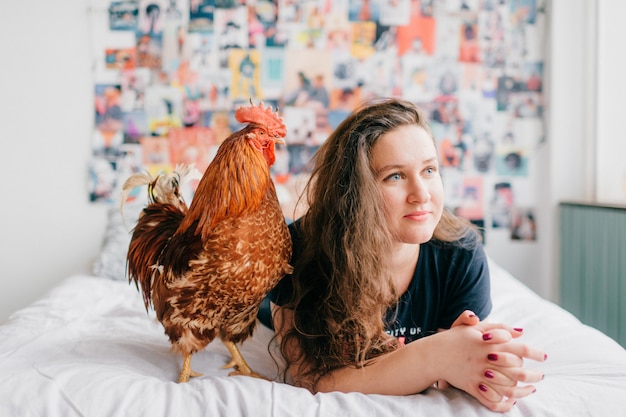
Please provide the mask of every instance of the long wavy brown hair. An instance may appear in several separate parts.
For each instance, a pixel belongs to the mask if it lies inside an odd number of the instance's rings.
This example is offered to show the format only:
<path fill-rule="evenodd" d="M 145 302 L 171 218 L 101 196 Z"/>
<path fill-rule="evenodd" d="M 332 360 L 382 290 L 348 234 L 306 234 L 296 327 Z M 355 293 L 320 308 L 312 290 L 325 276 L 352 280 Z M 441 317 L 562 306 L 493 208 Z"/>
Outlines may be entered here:
<path fill-rule="evenodd" d="M 293 382 L 315 391 L 315 386 L 319 378 L 336 369 L 347 366 L 362 367 L 370 360 L 397 347 L 397 341 L 385 332 L 385 317 L 388 310 L 398 300 L 393 277 L 388 271 L 387 262 L 393 238 L 387 225 L 382 197 L 371 163 L 373 145 L 383 135 L 403 125 L 416 125 L 422 127 L 432 136 L 429 124 L 419 108 L 412 103 L 396 99 L 386 99 L 368 103 L 357 109 L 343 121 L 320 148 L 313 158 L 314 167 L 304 193 L 309 209 L 300 221 L 302 241 L 301 252 L 295 261 L 293 278 L 294 292 L 291 300 L 282 307 L 293 311 L 293 321 L 283 333 L 281 350 L 289 367 L 299 362 L 301 367 L 296 373 L 301 379 Z M 445 210 L 432 238 L 446 242 L 455 242 L 473 231 L 471 224 Z"/>

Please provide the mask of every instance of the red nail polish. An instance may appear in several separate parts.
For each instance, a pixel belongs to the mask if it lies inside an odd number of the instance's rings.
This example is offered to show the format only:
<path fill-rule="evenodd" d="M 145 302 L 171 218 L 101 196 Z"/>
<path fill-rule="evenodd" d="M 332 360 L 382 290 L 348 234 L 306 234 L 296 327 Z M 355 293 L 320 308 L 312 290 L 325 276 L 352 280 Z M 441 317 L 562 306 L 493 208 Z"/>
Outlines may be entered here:
<path fill-rule="evenodd" d="M 497 361 L 498 359 L 498 355 L 496 354 L 490 353 L 492 354 L 488 354 L 488 360 L 493 361 Z"/>
<path fill-rule="evenodd" d="M 494 375 L 492 371 L 488 370 L 484 372 L 484 375 L 485 377 L 490 379 L 494 378 Z"/>
<path fill-rule="evenodd" d="M 547 354 L 544 354 L 544 361 L 547 360 L 548 356 Z"/>
<path fill-rule="evenodd" d="M 523 328 L 514 328 L 514 330 L 521 333 L 522 331 L 523 333 Z"/>
<path fill-rule="evenodd" d="M 483 384 L 479 384 L 479 390 L 483 392 L 486 392 L 488 390 L 487 386 L 486 386 Z"/>
<path fill-rule="evenodd" d="M 488 341 L 486 340 L 490 340 L 492 339 L 492 335 L 489 333 L 487 333 L 482 335 L 483 340 Z"/>

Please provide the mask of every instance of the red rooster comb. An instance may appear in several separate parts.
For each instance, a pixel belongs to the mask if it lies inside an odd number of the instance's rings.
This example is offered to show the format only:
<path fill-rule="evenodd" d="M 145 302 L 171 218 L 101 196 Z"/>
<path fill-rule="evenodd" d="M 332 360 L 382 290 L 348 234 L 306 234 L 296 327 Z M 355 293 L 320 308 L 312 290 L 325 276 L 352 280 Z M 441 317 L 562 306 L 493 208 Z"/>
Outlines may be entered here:
<path fill-rule="evenodd" d="M 282 117 L 269 106 L 265 108 L 262 101 L 257 105 L 252 104 L 254 103 L 250 99 L 250 107 L 239 107 L 236 111 L 235 116 L 238 121 L 242 123 L 254 123 L 265 127 L 273 136 L 283 138 L 285 137 L 287 132 Z"/>

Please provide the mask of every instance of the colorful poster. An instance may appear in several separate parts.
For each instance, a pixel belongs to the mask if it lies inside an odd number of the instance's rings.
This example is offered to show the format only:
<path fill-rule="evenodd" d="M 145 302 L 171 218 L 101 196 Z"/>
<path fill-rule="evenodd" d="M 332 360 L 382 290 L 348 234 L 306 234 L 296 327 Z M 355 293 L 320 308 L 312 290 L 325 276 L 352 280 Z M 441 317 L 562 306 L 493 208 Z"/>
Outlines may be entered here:
<path fill-rule="evenodd" d="M 105 65 L 107 69 L 120 70 L 127 70 L 135 68 L 136 63 L 135 50 L 134 48 L 112 49 L 105 49 Z"/>
<path fill-rule="evenodd" d="M 467 177 L 463 179 L 461 202 L 456 212 L 459 215 L 470 220 L 479 220 L 484 219 L 485 215 L 484 210 L 484 198 L 483 187 L 484 179 L 481 177 Z"/>
<path fill-rule="evenodd" d="M 232 74 L 232 81 L 230 91 L 233 100 L 263 99 L 264 95 L 261 86 L 260 77 L 261 79 L 261 56 L 259 52 L 255 50 L 233 49 L 229 54 L 229 67 Z"/>
<path fill-rule="evenodd" d="M 118 84 L 96 84 L 95 89 L 95 128 L 102 131 L 121 131 L 123 116 L 121 105 L 121 86 Z"/>
<path fill-rule="evenodd" d="M 487 235 L 490 230 L 510 230 L 510 239 L 525 240 L 535 235 L 532 217 L 533 150 L 545 139 L 544 61 L 545 5 L 535 0 L 334 0 L 192 0 L 108 1 L 108 27 L 94 29 L 95 59 L 93 157 L 90 169 L 90 197 L 94 201 L 113 201 L 125 176 L 138 169 L 169 170 L 177 163 L 191 160 L 204 169 L 224 139 L 243 126 L 234 117 L 235 108 L 252 100 L 278 108 L 288 128 L 287 148 L 278 147 L 279 156 L 272 173 L 280 191 L 281 203 L 293 216 L 298 194 L 308 177 L 310 157 L 347 115 L 364 101 L 385 97 L 399 97 L 418 103 L 429 120 L 438 151 L 448 206 L 484 228 Z"/>
<path fill-rule="evenodd" d="M 136 0 L 128 0 L 126 1 L 112 1 L 109 6 L 108 10 L 109 16 L 109 28 L 114 31 L 133 31 L 137 30 L 138 19 L 139 15 L 138 5 Z"/>
<path fill-rule="evenodd" d="M 214 27 L 215 0 L 194 0 L 190 2 L 190 8 L 188 30 L 190 32 L 211 32 Z"/>
<path fill-rule="evenodd" d="M 207 127 L 196 127 L 192 128 L 174 128 L 170 130 L 169 135 L 170 156 L 169 160 L 172 165 L 181 164 L 192 164 L 203 173 L 209 164 L 213 156 L 212 150 L 216 143 L 212 129 Z"/>

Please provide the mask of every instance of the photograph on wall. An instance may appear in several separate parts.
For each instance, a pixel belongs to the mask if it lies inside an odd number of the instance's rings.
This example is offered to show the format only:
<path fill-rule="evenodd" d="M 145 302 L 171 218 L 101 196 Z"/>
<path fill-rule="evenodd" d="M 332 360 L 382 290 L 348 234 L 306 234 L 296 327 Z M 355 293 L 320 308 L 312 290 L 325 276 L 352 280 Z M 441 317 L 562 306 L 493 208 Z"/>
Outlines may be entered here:
<path fill-rule="evenodd" d="M 514 202 L 514 193 L 510 182 L 499 182 L 494 185 L 494 191 L 492 200 L 490 204 L 490 209 L 492 220 L 492 228 L 502 228 L 509 229 L 511 222 L 511 212 Z"/>
<path fill-rule="evenodd" d="M 95 128 L 100 131 L 109 131 L 114 132 L 122 130 L 123 113 L 121 107 L 121 85 L 117 84 L 95 84 Z"/>
<path fill-rule="evenodd" d="M 109 17 L 109 27 L 111 31 L 119 30 L 123 31 L 130 30 L 136 30 L 138 24 L 139 12 L 138 5 L 136 0 L 128 0 L 124 1 L 111 1 L 108 9 Z"/>
<path fill-rule="evenodd" d="M 537 239 L 537 229 L 535 211 L 533 208 L 523 207 L 513 207 L 511 214 L 511 222 L 510 226 L 511 238 L 513 240 L 520 240 L 533 241 Z"/>

